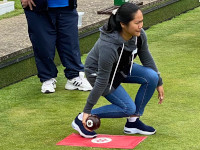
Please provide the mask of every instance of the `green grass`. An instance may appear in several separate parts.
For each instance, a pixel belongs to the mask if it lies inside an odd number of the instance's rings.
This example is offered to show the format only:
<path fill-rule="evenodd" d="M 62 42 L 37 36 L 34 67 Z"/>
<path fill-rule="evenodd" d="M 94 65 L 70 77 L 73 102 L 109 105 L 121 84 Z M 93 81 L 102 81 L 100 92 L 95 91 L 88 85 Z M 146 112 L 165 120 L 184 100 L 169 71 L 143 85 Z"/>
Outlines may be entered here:
<path fill-rule="evenodd" d="M 0 16 L 0 21 L 2 19 L 9 18 L 15 16 L 16 16 L 23 13 L 24 12 L 22 7 L 21 4 L 20 0 L 7 0 L 10 1 L 15 1 L 15 10 L 11 12 L 1 15 Z M 0 0 L 0 1 L 4 1 L 2 0 Z"/>
<path fill-rule="evenodd" d="M 200 14 L 200 7 L 179 16 L 169 21 L 154 26 L 147 30 L 149 47 L 163 78 L 165 90 L 165 100 L 162 105 L 158 105 L 157 94 L 156 92 L 147 106 L 142 120 L 146 123 L 155 127 L 158 133 L 149 137 L 135 148 L 135 150 L 200 150 L 199 138 L 200 132 L 199 124 L 200 120 L 200 105 L 199 101 L 200 93 L 200 87 L 199 83 L 200 79 L 200 62 L 199 58 L 200 54 L 200 42 L 199 38 L 200 34 Z M 58 67 L 59 73 L 57 79 L 57 84 L 56 93 L 45 95 L 40 92 L 40 88 L 41 84 L 36 76 L 26 79 L 21 82 L 7 87 L 0 90 L 0 149 L 5 150 L 28 150 L 32 149 L 37 150 L 62 150 L 66 149 L 75 150 L 99 150 L 103 148 L 85 148 L 65 146 L 56 146 L 56 143 L 63 139 L 75 131 L 71 127 L 71 123 L 74 118 L 83 108 L 89 92 L 69 91 L 63 90 L 66 80 L 63 74 L 63 66 Z M 96 132 L 103 134 L 107 134 L 122 135 L 123 127 L 125 123 L 125 118 L 120 119 L 102 119 L 102 125 Z M 139 85 L 123 84 L 126 89 L 130 94 L 133 99 Z M 109 103 L 104 98 L 100 98 L 95 108 Z M 86 54 L 82 58 L 84 63 Z"/>
<path fill-rule="evenodd" d="M 155 25 L 161 22 L 168 20 L 173 17 L 178 15 L 184 12 L 192 9 L 196 7 L 200 6 L 200 2 L 197 0 L 193 0 L 191 3 L 191 0 L 179 0 L 179 1 L 156 10 L 150 13 L 145 14 L 144 21 L 144 27 L 149 27 L 153 25 Z M 147 8 L 144 8 L 144 10 L 148 10 L 148 6 Z M 165 0 L 164 2 L 160 2 L 160 4 L 165 3 Z M 150 9 L 152 7 L 151 5 Z"/>

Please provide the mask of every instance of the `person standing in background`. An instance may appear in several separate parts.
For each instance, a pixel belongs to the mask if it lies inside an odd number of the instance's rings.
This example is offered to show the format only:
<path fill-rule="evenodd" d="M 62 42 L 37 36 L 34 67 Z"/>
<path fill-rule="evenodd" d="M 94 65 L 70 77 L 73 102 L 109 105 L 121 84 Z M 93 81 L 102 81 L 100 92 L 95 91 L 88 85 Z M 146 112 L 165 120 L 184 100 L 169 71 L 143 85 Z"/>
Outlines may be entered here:
<path fill-rule="evenodd" d="M 55 53 L 55 49 L 57 49 L 62 64 L 65 68 L 64 72 L 67 79 L 68 79 L 64 89 L 73 90 L 77 89 L 79 90 L 88 91 L 92 89 L 91 85 L 84 76 L 84 67 L 81 61 L 80 50 L 79 46 L 78 33 L 78 14 L 76 9 L 77 5 L 77 0 L 20 0 L 25 13 L 28 25 L 28 31 L 31 42 L 33 47 L 38 74 L 39 79 L 42 83 L 41 92 L 44 93 L 51 93 L 55 92 L 56 84 L 56 79 L 58 71 L 54 62 Z"/>

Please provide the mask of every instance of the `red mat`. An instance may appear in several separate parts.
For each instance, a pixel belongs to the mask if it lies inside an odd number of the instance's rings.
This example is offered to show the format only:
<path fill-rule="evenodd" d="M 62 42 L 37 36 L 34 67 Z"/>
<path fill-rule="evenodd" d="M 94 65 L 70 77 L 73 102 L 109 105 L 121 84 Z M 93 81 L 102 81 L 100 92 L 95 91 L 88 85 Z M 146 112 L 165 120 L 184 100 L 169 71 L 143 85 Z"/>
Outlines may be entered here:
<path fill-rule="evenodd" d="M 81 137 L 79 134 L 75 134 L 73 133 L 61 141 L 56 144 L 57 145 L 63 145 L 74 146 L 89 147 L 93 147 L 110 148 L 117 148 L 128 149 L 132 149 L 138 145 L 141 142 L 148 137 L 144 136 L 146 137 L 138 136 L 131 136 L 117 135 L 113 135 L 97 134 L 99 135 L 95 138 L 89 139 Z"/>

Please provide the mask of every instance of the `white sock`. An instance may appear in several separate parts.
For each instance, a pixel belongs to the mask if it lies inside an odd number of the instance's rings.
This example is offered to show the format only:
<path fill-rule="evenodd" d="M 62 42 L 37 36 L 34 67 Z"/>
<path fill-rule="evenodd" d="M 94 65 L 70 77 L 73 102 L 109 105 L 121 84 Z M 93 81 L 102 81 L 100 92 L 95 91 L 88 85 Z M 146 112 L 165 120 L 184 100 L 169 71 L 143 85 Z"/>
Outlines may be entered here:
<path fill-rule="evenodd" d="M 82 121 L 83 117 L 83 111 L 82 113 L 78 115 L 78 119 Z"/>
<path fill-rule="evenodd" d="M 138 117 L 132 117 L 128 118 L 128 121 L 131 122 L 135 122 L 137 118 L 140 118 Z"/>

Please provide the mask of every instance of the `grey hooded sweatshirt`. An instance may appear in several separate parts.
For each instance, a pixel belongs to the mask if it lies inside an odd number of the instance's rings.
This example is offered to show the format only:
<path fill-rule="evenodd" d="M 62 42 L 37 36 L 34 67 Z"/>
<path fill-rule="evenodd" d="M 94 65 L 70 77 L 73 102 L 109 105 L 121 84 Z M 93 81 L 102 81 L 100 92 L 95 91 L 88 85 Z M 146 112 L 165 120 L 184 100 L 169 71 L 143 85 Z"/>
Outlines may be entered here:
<path fill-rule="evenodd" d="M 85 65 L 85 73 L 88 80 L 93 87 L 93 88 L 88 97 L 87 102 L 83 111 L 84 112 L 90 114 L 93 107 L 97 102 L 100 96 L 106 96 L 117 87 L 113 85 L 120 80 L 120 78 L 126 77 L 127 71 L 124 73 L 117 68 L 118 67 L 120 68 L 120 63 L 123 63 L 123 60 L 126 61 L 131 59 L 126 55 L 125 57 L 121 57 L 122 54 L 128 53 L 135 54 L 133 57 L 136 55 L 138 55 L 143 66 L 151 68 L 158 73 L 159 79 L 158 86 L 162 85 L 162 79 L 159 74 L 158 70 L 152 57 L 149 51 L 147 43 L 147 37 L 144 30 L 142 28 L 140 37 L 141 41 L 138 49 L 136 52 L 136 48 L 138 47 L 137 43 L 138 37 L 132 37 L 129 41 L 125 41 L 117 31 L 110 33 L 105 32 L 101 26 L 100 31 L 100 37 L 97 41 L 94 46 L 89 53 L 86 60 Z M 113 73 L 115 69 L 120 71 L 117 72 L 121 72 L 122 76 L 115 80 L 117 74 Z M 128 64 L 125 68 L 131 69 L 130 60 Z M 119 66 L 116 65 L 119 61 Z M 114 78 L 113 83 L 111 82 Z"/>

